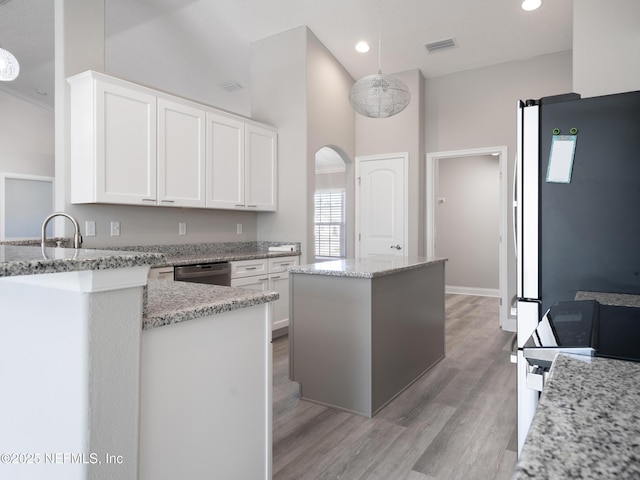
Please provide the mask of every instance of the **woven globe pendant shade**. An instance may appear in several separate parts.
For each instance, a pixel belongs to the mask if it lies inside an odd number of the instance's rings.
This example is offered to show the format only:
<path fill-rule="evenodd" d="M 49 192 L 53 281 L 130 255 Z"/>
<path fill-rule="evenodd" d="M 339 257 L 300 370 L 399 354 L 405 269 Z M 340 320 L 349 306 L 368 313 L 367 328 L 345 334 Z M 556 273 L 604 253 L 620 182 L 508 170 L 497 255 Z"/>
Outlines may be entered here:
<path fill-rule="evenodd" d="M 350 91 L 349 100 L 352 107 L 355 111 L 365 116 L 372 118 L 386 118 L 397 114 L 405 109 L 408 105 L 410 101 L 410 93 L 408 87 L 400 80 L 392 76 L 383 74 L 380 71 L 376 74 L 368 75 L 362 78 L 355 83 Z"/>
<path fill-rule="evenodd" d="M 11 81 L 18 77 L 19 71 L 19 64 L 15 56 L 8 51 L 0 47 L 0 81 Z"/>

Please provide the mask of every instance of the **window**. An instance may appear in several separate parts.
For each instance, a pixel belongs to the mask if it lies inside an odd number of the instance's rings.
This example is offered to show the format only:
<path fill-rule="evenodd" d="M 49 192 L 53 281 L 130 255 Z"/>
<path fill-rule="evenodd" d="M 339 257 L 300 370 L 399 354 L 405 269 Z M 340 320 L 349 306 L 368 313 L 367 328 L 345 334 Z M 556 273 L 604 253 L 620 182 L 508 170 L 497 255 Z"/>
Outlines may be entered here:
<path fill-rule="evenodd" d="M 341 190 L 321 190 L 315 192 L 315 257 L 328 257 L 345 258 L 345 189 Z"/>

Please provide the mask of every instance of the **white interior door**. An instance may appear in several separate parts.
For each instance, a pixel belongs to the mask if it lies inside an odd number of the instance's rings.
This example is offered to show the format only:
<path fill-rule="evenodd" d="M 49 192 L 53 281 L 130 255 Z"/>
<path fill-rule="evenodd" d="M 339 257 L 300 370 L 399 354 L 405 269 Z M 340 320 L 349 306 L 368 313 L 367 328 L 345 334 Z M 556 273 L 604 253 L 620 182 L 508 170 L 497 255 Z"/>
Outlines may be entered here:
<path fill-rule="evenodd" d="M 407 255 L 407 175 L 408 153 L 392 154 L 361 157 L 356 158 L 357 195 L 356 202 L 356 257 L 362 257 L 372 255 Z"/>

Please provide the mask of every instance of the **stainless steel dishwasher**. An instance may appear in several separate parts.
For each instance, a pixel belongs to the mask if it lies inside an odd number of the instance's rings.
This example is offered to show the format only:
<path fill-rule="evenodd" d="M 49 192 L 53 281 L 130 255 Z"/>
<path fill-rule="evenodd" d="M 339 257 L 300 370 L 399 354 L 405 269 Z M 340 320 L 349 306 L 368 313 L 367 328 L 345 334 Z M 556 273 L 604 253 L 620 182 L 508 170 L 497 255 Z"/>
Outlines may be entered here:
<path fill-rule="evenodd" d="M 212 263 L 181 266 L 175 267 L 174 274 L 174 280 L 178 281 L 226 286 L 230 286 L 231 282 L 231 267 L 229 262 L 218 262 Z"/>

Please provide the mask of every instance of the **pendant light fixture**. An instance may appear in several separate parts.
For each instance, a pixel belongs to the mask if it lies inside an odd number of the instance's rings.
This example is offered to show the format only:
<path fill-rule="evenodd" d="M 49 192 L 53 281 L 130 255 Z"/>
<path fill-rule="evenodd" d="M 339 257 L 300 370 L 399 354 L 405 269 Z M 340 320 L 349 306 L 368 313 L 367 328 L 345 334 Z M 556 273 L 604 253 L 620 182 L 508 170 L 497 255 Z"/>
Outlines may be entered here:
<path fill-rule="evenodd" d="M 0 81 L 12 81 L 18 76 L 19 72 L 19 64 L 15 56 L 8 51 L 0 47 Z"/>
<path fill-rule="evenodd" d="M 355 111 L 370 118 L 385 118 L 398 114 L 406 108 L 410 101 L 410 93 L 408 87 L 400 80 L 390 75 L 383 74 L 381 68 L 381 9 L 379 5 L 378 18 L 378 73 L 363 77 L 354 84 L 349 95 L 350 104 Z"/>

